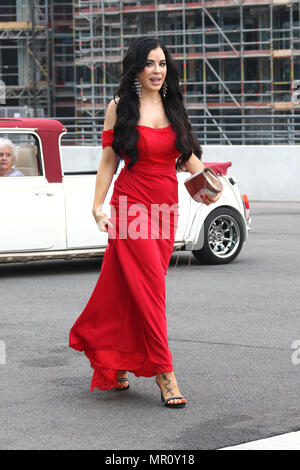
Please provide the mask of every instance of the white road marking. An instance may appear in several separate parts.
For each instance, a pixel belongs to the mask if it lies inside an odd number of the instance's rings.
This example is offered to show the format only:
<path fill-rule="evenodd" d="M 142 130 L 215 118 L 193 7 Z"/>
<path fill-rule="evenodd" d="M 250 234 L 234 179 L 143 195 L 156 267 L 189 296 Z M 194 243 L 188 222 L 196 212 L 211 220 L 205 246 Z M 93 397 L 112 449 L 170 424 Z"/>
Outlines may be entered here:
<path fill-rule="evenodd" d="M 233 446 L 222 448 L 218 450 L 300 450 L 300 431 L 296 431 L 298 432 L 293 432 L 271 437 L 264 439 L 249 442 Z"/>

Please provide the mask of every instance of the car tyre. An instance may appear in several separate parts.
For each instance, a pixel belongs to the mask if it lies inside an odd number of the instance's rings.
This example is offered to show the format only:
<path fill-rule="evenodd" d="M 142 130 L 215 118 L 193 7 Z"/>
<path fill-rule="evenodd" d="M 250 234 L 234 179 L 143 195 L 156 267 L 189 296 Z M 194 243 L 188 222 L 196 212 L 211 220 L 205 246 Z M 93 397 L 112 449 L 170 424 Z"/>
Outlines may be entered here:
<path fill-rule="evenodd" d="M 208 215 L 204 223 L 204 242 L 202 250 L 192 250 L 193 255 L 199 260 L 211 264 L 224 264 L 232 262 L 238 255 L 242 248 L 244 237 L 244 226 L 241 217 L 237 212 L 226 207 L 219 207 Z"/>

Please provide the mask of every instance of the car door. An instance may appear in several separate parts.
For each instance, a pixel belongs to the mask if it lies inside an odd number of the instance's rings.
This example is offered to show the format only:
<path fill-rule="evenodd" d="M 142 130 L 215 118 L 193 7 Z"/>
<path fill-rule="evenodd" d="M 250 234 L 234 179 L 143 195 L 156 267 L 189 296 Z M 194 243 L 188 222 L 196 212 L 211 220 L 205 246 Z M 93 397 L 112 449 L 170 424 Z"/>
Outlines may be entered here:
<path fill-rule="evenodd" d="M 95 189 L 96 174 L 102 154 L 102 147 L 79 147 L 62 147 L 61 151 L 64 170 L 64 183 L 66 222 L 66 236 L 68 249 L 80 249 L 96 247 L 106 247 L 108 240 L 108 234 L 99 230 L 95 222 L 92 211 Z M 121 161 L 117 168 L 105 199 L 103 210 L 110 219 L 111 213 L 109 202 L 112 195 L 114 183 L 125 163 Z"/>
<path fill-rule="evenodd" d="M 185 179 L 187 179 L 189 173 L 185 172 L 177 172 L 178 188 L 178 200 L 179 204 L 178 211 L 178 222 L 177 229 L 175 237 L 175 241 L 184 241 L 187 234 L 187 229 L 191 215 L 191 199 L 189 194 L 184 184 Z"/>
<path fill-rule="evenodd" d="M 64 176 L 65 205 L 66 209 L 66 229 L 67 245 L 69 249 L 96 247 L 105 247 L 108 241 L 108 234 L 99 230 L 92 214 L 95 186 L 96 175 Z M 110 217 L 111 216 L 109 203 L 113 189 L 113 183 L 112 183 L 107 194 L 105 203 L 102 210 Z M 113 182 L 118 177 L 114 174 Z"/>
<path fill-rule="evenodd" d="M 65 248 L 65 232 L 63 188 L 61 183 L 49 183 L 44 175 L 42 156 L 39 151 L 40 158 L 38 174 L 31 175 L 29 167 L 24 170 L 24 176 L 0 177 L 0 253 L 12 252 L 29 251 L 52 250 Z M 17 149 L 22 148 L 22 137 L 19 132 L 17 136 L 18 145 Z M 9 136 L 10 140 L 14 141 L 14 134 Z M 28 148 L 28 135 L 26 135 L 26 144 Z M 16 169 L 18 169 L 18 158 L 16 164 Z M 40 143 L 35 139 L 35 145 Z"/>

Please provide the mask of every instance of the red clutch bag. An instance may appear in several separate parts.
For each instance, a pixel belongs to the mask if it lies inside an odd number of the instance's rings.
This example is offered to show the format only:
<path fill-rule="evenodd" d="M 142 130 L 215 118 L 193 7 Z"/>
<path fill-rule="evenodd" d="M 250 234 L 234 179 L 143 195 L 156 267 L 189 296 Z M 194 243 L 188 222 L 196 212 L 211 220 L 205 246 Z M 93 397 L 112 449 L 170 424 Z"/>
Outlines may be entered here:
<path fill-rule="evenodd" d="M 223 186 L 220 180 L 214 171 L 210 167 L 205 167 L 200 171 L 192 175 L 186 179 L 184 183 L 189 193 L 194 200 L 201 203 L 205 195 L 216 195 L 223 191 Z"/>

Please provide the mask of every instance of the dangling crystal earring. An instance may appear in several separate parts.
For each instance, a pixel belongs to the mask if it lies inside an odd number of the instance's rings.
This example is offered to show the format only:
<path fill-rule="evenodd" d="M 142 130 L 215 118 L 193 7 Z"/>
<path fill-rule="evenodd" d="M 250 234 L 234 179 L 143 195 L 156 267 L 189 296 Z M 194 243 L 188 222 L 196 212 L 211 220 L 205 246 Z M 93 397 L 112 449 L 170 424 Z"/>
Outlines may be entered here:
<path fill-rule="evenodd" d="M 142 85 L 138 79 L 136 78 L 135 77 L 134 84 L 135 91 L 138 97 L 140 98 L 142 93 Z"/>
<path fill-rule="evenodd" d="M 165 80 L 162 86 L 162 90 L 163 98 L 165 98 L 167 93 L 167 84 Z"/>

